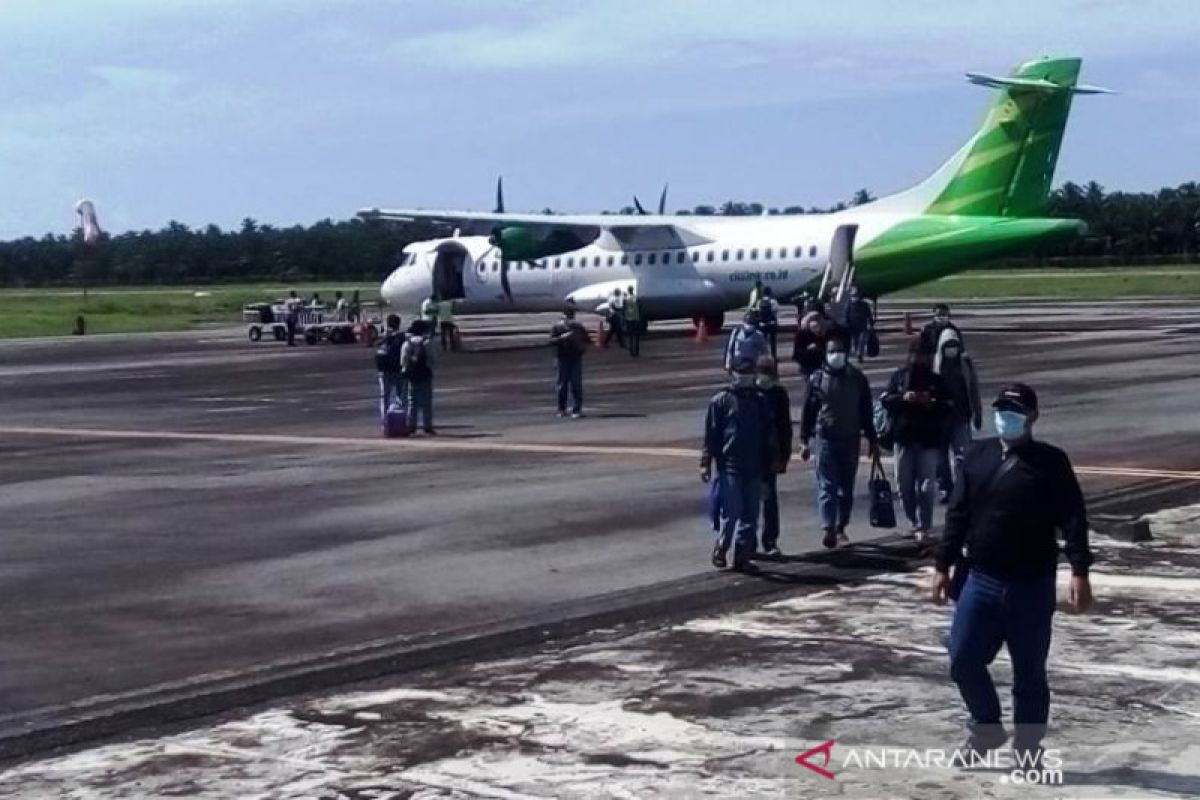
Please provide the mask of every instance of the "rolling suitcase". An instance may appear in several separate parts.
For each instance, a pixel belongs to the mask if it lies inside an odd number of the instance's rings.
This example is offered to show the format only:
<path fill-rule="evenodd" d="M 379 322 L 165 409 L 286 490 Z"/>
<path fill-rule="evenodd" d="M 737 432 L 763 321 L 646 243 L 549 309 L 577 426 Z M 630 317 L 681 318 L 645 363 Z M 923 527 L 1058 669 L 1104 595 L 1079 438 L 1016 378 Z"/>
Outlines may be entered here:
<path fill-rule="evenodd" d="M 383 416 L 382 425 L 383 437 L 388 438 L 400 438 L 407 437 L 409 433 L 407 415 L 404 409 L 394 404 L 389 406 Z"/>

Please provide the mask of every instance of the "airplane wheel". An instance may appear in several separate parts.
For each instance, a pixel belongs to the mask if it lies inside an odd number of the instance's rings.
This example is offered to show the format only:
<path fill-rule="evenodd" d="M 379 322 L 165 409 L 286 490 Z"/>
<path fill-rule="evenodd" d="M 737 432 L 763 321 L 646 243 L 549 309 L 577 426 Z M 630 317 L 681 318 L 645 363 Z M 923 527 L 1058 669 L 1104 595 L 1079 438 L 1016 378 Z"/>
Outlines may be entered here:
<path fill-rule="evenodd" d="M 262 337 L 262 329 L 258 326 L 251 326 L 248 330 L 248 337 L 251 342 L 259 342 Z"/>

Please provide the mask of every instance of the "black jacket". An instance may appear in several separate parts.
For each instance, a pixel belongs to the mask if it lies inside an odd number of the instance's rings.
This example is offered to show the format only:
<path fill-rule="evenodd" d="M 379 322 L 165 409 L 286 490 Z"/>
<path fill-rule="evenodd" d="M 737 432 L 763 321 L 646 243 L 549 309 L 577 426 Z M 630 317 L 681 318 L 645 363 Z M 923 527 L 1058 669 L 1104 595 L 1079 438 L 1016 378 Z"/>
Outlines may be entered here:
<path fill-rule="evenodd" d="M 933 448 L 942 446 L 944 433 L 944 421 L 951 410 L 948 392 L 944 380 L 928 366 L 913 366 L 900 367 L 892 376 L 887 389 L 881 399 L 882 404 L 893 417 L 893 439 L 897 445 Z M 926 404 L 904 400 L 903 396 L 908 391 L 930 394 L 933 402 Z"/>
<path fill-rule="evenodd" d="M 947 571 L 965 547 L 972 568 L 999 579 L 1020 580 L 1043 576 L 1056 571 L 1058 556 L 1057 532 L 1062 531 L 1065 542 L 1063 550 L 1075 575 L 1086 575 L 1093 560 L 1088 541 L 1088 527 L 1084 499 L 1067 454 L 1054 446 L 1034 440 L 1012 449 L 1016 464 L 989 487 L 1005 456 L 999 438 L 979 440 L 967 452 L 963 469 L 964 479 L 956 483 L 954 498 L 946 514 L 945 533 L 936 552 L 936 567 Z"/>
<path fill-rule="evenodd" d="M 869 383 L 865 375 L 848 363 L 842 370 L 835 371 L 827 367 L 820 368 L 810 376 L 801 417 L 800 439 L 806 443 L 814 434 L 843 439 L 865 436 L 869 442 L 874 443 L 878 440 L 874 424 L 873 400 Z"/>
<path fill-rule="evenodd" d="M 818 335 L 800 326 L 797 330 L 794 338 L 792 359 L 797 362 L 802 373 L 806 375 L 810 375 L 824 364 L 826 351 L 826 336 Z"/>
<path fill-rule="evenodd" d="M 728 388 L 716 394 L 710 402 L 705 421 L 704 444 L 701 456 L 701 465 L 705 466 L 715 459 L 718 471 L 749 478 L 763 478 L 770 474 L 778 461 L 775 428 L 769 401 L 762 391 L 753 386 Z"/>
<path fill-rule="evenodd" d="M 767 399 L 771 410 L 776 442 L 775 458 L 778 462 L 774 465 L 777 472 L 785 472 L 787 464 L 793 454 L 793 426 L 789 392 L 781 385 L 777 383 L 770 388 L 762 390 Z"/>

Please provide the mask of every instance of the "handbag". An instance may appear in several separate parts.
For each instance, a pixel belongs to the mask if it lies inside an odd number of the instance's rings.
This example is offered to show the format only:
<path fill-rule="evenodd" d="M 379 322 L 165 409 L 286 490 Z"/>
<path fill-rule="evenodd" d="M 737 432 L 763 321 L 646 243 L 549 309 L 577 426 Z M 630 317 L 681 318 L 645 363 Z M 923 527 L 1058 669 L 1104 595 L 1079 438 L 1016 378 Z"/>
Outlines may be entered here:
<path fill-rule="evenodd" d="M 896 517 L 894 505 L 894 495 L 880 459 L 877 455 L 872 461 L 871 474 L 868 484 L 870 496 L 870 523 L 873 528 L 890 529 L 896 527 Z"/>
<path fill-rule="evenodd" d="M 968 556 L 961 552 L 951 567 L 950 584 L 947 594 L 950 600 L 957 602 L 969 577 L 971 566 Z M 989 479 L 979 502 L 980 509 L 978 513 L 982 513 L 986 508 L 994 493 L 995 488 L 1003 477 L 1017 464 L 1018 458 L 1010 452 Z M 965 471 L 960 480 L 966 480 Z"/>

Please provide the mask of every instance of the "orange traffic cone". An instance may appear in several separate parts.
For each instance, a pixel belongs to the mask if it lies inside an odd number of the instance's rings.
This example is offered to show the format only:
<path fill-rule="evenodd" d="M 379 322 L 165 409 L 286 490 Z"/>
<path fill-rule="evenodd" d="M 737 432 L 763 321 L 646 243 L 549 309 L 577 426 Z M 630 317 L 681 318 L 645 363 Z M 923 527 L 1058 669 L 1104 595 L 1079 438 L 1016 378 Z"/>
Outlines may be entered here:
<path fill-rule="evenodd" d="M 704 320 L 700 320 L 696 326 L 696 333 L 694 341 L 697 343 L 705 343 L 708 339 L 708 327 Z"/>

